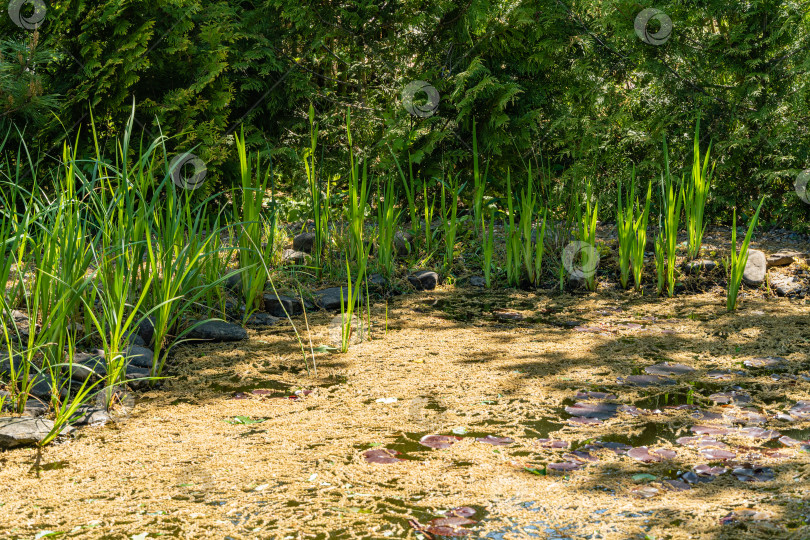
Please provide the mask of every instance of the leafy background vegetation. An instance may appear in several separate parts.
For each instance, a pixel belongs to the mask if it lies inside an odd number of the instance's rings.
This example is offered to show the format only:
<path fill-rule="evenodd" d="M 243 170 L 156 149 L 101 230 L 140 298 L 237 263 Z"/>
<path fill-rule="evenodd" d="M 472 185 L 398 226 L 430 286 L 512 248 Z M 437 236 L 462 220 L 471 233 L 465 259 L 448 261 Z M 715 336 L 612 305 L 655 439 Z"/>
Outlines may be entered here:
<path fill-rule="evenodd" d="M 338 178 L 336 194 L 347 187 L 350 176 L 345 114 L 351 109 L 353 145 L 358 154 L 369 157 L 370 175 L 397 174 L 389 146 L 404 164 L 410 151 L 417 176 L 431 179 L 452 171 L 461 183 L 472 182 L 472 123 L 476 121 L 479 148 L 488 159 L 489 184 L 504 192 L 507 167 L 541 171 L 540 160 L 550 160 L 555 177 L 590 178 L 598 195 L 613 202 L 618 181 L 629 179 L 632 162 L 642 186 L 661 175 L 662 137 L 667 136 L 675 176 L 690 167 L 694 127 L 699 113 L 703 149 L 713 140 L 712 156 L 717 162 L 707 216 L 725 221 L 734 206 L 748 217 L 763 196 L 762 223 L 803 228 L 810 211 L 793 193 L 793 180 L 810 162 L 810 2 L 773 0 L 708 0 L 700 3 L 666 0 L 653 4 L 621 0 L 430 0 L 324 2 L 306 1 L 79 0 L 49 2 L 46 20 L 36 33 L 23 30 L 1 16 L 0 117 L 13 142 L 23 138 L 44 162 L 59 154 L 62 140 L 80 133 L 78 155 L 92 154 L 91 110 L 109 156 L 135 101 L 137 126 L 149 141 L 160 132 L 171 136 L 172 151 L 192 150 L 207 163 L 210 181 L 194 195 L 199 197 L 240 184 L 233 136 L 244 123 L 248 148 L 272 156 L 279 187 L 304 194 L 307 182 L 298 157 L 309 144 L 308 107 L 313 103 L 318 121 L 322 174 Z M 442 96 L 437 112 L 429 118 L 414 118 L 400 104 L 403 86 L 416 79 L 431 82 Z M 672 17 L 672 38 L 661 46 L 648 45 L 636 37 L 633 24 L 638 11 L 655 6 Z M 16 145 L 7 143 L 3 152 L 16 152 Z M 600 219 L 610 219 L 609 204 Z"/>

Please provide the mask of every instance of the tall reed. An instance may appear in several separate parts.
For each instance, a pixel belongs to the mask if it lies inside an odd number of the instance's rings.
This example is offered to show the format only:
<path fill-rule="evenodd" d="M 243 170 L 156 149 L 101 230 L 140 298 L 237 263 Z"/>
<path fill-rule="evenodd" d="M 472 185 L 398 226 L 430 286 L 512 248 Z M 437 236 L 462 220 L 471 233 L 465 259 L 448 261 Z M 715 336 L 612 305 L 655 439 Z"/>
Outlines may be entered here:
<path fill-rule="evenodd" d="M 674 296 L 675 283 L 677 236 L 679 227 L 683 197 L 679 195 L 678 190 L 670 173 L 669 160 L 666 139 L 664 138 L 663 143 L 665 170 L 662 176 L 661 186 L 662 194 L 662 204 L 664 216 L 663 223 L 663 228 L 665 240 L 667 291 L 669 297 Z"/>
<path fill-rule="evenodd" d="M 448 172 L 447 181 L 442 180 L 441 187 L 441 201 L 442 225 L 444 236 L 445 251 L 444 256 L 444 268 L 448 271 L 452 266 L 455 257 L 456 239 L 459 223 L 457 214 L 458 210 L 459 195 L 463 187 L 458 185 L 458 177 Z M 450 207 L 448 208 L 446 204 L 446 190 L 450 190 Z"/>

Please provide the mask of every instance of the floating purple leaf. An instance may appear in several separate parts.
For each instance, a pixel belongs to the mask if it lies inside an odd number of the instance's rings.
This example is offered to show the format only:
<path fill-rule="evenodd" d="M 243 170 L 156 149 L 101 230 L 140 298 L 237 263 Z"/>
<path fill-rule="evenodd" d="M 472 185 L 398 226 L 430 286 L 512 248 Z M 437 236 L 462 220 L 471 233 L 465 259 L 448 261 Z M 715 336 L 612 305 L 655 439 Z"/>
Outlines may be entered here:
<path fill-rule="evenodd" d="M 716 393 L 709 396 L 709 399 L 717 403 L 723 404 L 736 403 L 734 404 L 747 403 L 751 402 L 751 396 L 741 392 L 732 391 L 730 392 Z"/>
<path fill-rule="evenodd" d="M 588 425 L 597 425 L 602 424 L 602 421 L 596 418 L 592 418 L 575 416 L 568 419 L 571 422 L 579 424 Z"/>
<path fill-rule="evenodd" d="M 620 378 L 616 381 L 620 384 L 629 384 L 643 387 L 657 385 L 670 385 L 675 384 L 675 380 L 659 375 L 632 375 L 622 379 Z"/>
<path fill-rule="evenodd" d="M 693 470 L 696 474 L 704 476 L 718 476 L 725 473 L 728 469 L 724 467 L 712 467 L 706 464 L 702 464 L 694 467 Z"/>
<path fill-rule="evenodd" d="M 633 448 L 627 451 L 627 456 L 639 461 L 646 463 L 659 462 L 665 459 L 672 459 L 677 455 L 674 451 L 666 449 L 655 449 L 651 450 L 647 447 L 644 446 Z"/>
<path fill-rule="evenodd" d="M 488 435 L 482 438 L 477 438 L 476 441 L 479 442 L 499 446 L 507 446 L 513 444 L 514 440 L 508 437 L 499 437 Z"/>
<path fill-rule="evenodd" d="M 598 461 L 598 457 L 595 456 L 586 451 L 577 450 L 570 453 L 562 455 L 564 459 L 568 459 L 570 461 L 587 461 L 594 462 Z"/>
<path fill-rule="evenodd" d="M 769 513 L 763 512 L 748 508 L 738 508 L 733 511 L 719 520 L 721 525 L 728 525 L 736 522 L 753 521 L 762 521 L 767 520 L 771 517 Z"/>
<path fill-rule="evenodd" d="M 713 426 L 695 425 L 689 429 L 694 433 L 704 435 L 717 436 L 727 435 L 730 431 L 727 427 Z"/>
<path fill-rule="evenodd" d="M 569 444 L 567 441 L 556 440 L 548 439 L 538 439 L 537 441 L 540 446 L 550 448 L 554 448 L 561 449 L 568 448 Z"/>
<path fill-rule="evenodd" d="M 792 417 L 800 419 L 810 419 L 810 401 L 798 401 L 789 411 L 789 413 Z"/>
<path fill-rule="evenodd" d="M 792 438 L 788 436 L 783 436 L 778 439 L 783 445 L 790 447 L 797 446 L 798 446 L 802 444 L 802 442 L 798 440 Z"/>
<path fill-rule="evenodd" d="M 612 400 L 617 399 L 617 396 L 611 393 L 587 391 L 588 392 L 578 392 L 575 397 L 578 399 L 584 399 L 607 400 Z"/>
<path fill-rule="evenodd" d="M 583 466 L 583 462 L 563 462 L 559 463 L 554 463 L 548 464 L 547 468 L 552 470 L 563 471 L 570 471 L 577 470 Z"/>
<path fill-rule="evenodd" d="M 740 467 L 733 469 L 732 473 L 738 480 L 746 482 L 761 482 L 773 480 L 775 475 L 772 469 L 767 467 L 759 468 L 755 468 L 748 466 L 744 467 Z"/>
<path fill-rule="evenodd" d="M 667 375 L 684 375 L 695 371 L 695 369 L 687 365 L 674 363 L 665 362 L 645 367 L 645 372 L 652 375 L 666 376 Z"/>
<path fill-rule="evenodd" d="M 385 464 L 397 463 L 404 460 L 394 457 L 400 454 L 398 451 L 384 448 L 376 448 L 368 450 L 363 453 L 364 458 L 368 463 Z"/>
<path fill-rule="evenodd" d="M 722 461 L 735 458 L 736 454 L 727 450 L 711 448 L 705 448 L 700 451 L 701 455 L 706 459 L 713 461 Z"/>
<path fill-rule="evenodd" d="M 446 449 L 456 442 L 462 439 L 461 437 L 440 435 L 427 435 L 422 437 L 419 442 L 424 446 L 436 449 Z"/>
<path fill-rule="evenodd" d="M 565 407 L 565 412 L 573 416 L 577 416 L 590 418 L 607 419 L 616 415 L 619 406 L 617 404 L 607 403 L 590 403 L 578 402 L 574 405 Z"/>
<path fill-rule="evenodd" d="M 679 480 L 665 480 L 665 484 L 669 486 L 671 490 L 678 491 L 684 491 L 692 489 L 687 483 Z"/>
<path fill-rule="evenodd" d="M 781 357 L 774 357 L 770 356 L 768 357 L 762 357 L 745 360 L 744 363 L 747 367 L 758 368 L 769 368 L 776 367 L 782 365 L 788 361 Z"/>
<path fill-rule="evenodd" d="M 649 486 L 638 486 L 640 487 L 635 487 L 631 490 L 631 494 L 637 497 L 644 498 L 649 498 L 653 497 L 659 493 L 659 489 Z"/>
<path fill-rule="evenodd" d="M 736 431 L 735 434 L 739 436 L 757 439 L 770 439 L 779 438 L 782 434 L 774 430 L 768 430 L 758 427 L 744 427 Z"/>

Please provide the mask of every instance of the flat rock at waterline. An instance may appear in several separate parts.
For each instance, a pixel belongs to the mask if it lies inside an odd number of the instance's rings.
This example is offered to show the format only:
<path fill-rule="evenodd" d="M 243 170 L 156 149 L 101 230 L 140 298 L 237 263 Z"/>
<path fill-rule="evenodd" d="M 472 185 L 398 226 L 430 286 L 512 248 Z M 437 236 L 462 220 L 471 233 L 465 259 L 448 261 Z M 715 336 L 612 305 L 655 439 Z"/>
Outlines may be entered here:
<path fill-rule="evenodd" d="M 33 445 L 38 443 L 43 440 L 54 427 L 54 422 L 48 419 L 25 417 L 0 417 L 0 448 L 12 448 L 20 446 Z M 65 427 L 60 434 L 65 434 L 70 432 L 73 428 Z"/>
<path fill-rule="evenodd" d="M 216 320 L 212 320 L 200 324 L 187 333 L 185 338 L 195 340 L 203 340 L 211 342 L 228 342 L 245 340 L 248 336 L 246 330 L 238 325 Z"/>

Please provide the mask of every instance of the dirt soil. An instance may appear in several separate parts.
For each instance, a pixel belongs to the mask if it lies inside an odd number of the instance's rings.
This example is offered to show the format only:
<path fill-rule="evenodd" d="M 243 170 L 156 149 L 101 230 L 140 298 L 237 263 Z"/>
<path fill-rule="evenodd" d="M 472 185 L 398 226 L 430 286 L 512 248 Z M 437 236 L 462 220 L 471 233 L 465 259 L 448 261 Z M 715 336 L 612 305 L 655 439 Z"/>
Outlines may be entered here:
<path fill-rule="evenodd" d="M 136 408 L 119 422 L 80 430 L 77 436 L 45 449 L 40 470 L 32 470 L 36 452 L 22 448 L 0 454 L 0 538 L 33 538 L 42 531 L 59 531 L 69 538 L 428 538 L 430 521 L 444 516 L 457 525 L 465 521 L 450 511 L 469 506 L 473 522 L 457 529 L 433 521 L 434 537 L 453 532 L 483 538 L 810 538 L 810 454 L 807 446 L 785 446 L 775 439 L 743 438 L 728 418 L 749 414 L 738 424 L 766 427 L 801 441 L 810 438 L 810 415 L 792 422 L 774 419 L 800 400 L 810 400 L 810 322 L 806 301 L 745 296 L 737 315 L 724 313 L 724 298 L 711 292 L 671 299 L 644 297 L 633 293 L 559 294 L 548 291 L 483 293 L 447 285 L 426 294 L 402 296 L 371 308 L 372 339 L 352 346 L 347 354 L 317 353 L 318 376 L 308 376 L 288 322 L 264 331 L 251 331 L 248 343 L 187 346 L 177 354 L 168 380 L 160 388 L 139 395 Z M 722 439 L 735 456 L 727 461 L 709 460 L 694 447 L 675 443 L 692 425 L 730 425 L 732 431 Z M 741 481 L 729 472 L 713 477 L 700 476 L 692 485 L 666 482 L 699 464 L 766 467 L 758 481 Z M 696 370 L 641 388 L 625 379 L 664 361 L 683 364 Z M 316 345 L 333 343 L 335 332 L 333 314 L 309 315 L 310 335 L 301 316 L 294 320 L 304 337 Z M 635 405 L 610 415 L 599 424 L 576 424 L 564 408 L 573 404 Z M 675 450 L 675 456 L 647 465 L 618 450 L 586 445 L 598 441 Z M 419 444 L 420 437 L 432 434 L 460 436 L 448 449 L 433 449 Z M 707 396 L 736 390 L 752 398 L 741 406 L 716 404 Z M 404 461 L 382 464 L 367 462 L 363 452 L 386 447 Z M 749 367 L 744 362 L 757 357 L 784 357 L 782 364 L 764 368 Z M 487 435 L 512 438 L 504 447 L 475 440 Z M 549 463 L 578 463 L 578 470 L 551 470 Z M 569 448 L 549 448 L 547 439 L 569 442 Z M 576 397 L 577 392 L 600 391 L 615 394 Z M 758 424 L 749 415 L 760 413 L 768 419 Z"/>

